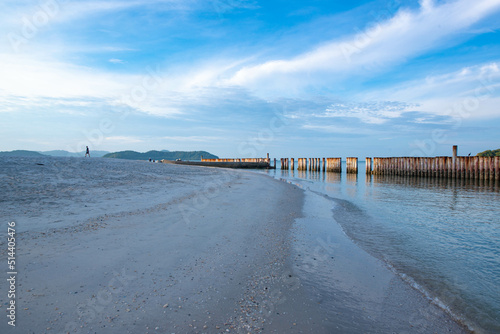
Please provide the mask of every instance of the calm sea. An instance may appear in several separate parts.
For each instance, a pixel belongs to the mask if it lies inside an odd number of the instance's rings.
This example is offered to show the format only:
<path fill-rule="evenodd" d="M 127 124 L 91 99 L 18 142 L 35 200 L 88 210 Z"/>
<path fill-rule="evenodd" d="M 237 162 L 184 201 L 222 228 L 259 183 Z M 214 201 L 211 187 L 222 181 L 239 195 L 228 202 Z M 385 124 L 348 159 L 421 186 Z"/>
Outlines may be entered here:
<path fill-rule="evenodd" d="M 359 175 L 345 175 L 345 162 L 342 174 L 313 172 L 270 170 L 266 172 L 271 176 L 300 184 L 303 188 L 322 193 L 334 198 L 338 204 L 333 210 L 333 216 L 349 237 L 369 253 L 385 262 L 396 272 L 435 303 L 479 332 L 500 333 L 500 188 L 498 184 L 486 184 L 482 182 L 403 177 L 365 176 L 365 165 L 361 161 Z"/>

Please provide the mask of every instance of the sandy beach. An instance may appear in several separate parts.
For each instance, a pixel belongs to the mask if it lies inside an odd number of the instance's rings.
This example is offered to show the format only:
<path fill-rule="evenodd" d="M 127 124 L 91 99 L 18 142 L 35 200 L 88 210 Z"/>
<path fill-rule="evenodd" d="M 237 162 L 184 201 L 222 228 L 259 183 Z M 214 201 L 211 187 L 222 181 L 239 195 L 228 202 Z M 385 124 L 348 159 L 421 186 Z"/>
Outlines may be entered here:
<path fill-rule="evenodd" d="M 7 316 L 0 323 L 0 333 L 388 333 L 468 333 L 444 312 L 395 275 L 380 261 L 370 256 L 349 239 L 332 218 L 332 200 L 293 185 L 251 172 L 100 159 L 44 159 L 2 160 L 2 214 L 5 226 L 0 233 L 2 259 L 6 258 L 7 221 L 16 221 L 17 263 L 16 327 L 9 326 Z M 6 279 L 2 279 L 0 301 L 3 311 L 8 307 Z"/>

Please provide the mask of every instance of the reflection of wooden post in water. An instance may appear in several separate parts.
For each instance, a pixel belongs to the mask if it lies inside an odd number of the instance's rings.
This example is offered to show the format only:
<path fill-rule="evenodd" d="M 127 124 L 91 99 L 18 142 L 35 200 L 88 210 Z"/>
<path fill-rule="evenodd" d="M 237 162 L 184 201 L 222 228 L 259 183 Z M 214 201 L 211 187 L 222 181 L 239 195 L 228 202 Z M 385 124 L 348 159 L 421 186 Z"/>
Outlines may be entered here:
<path fill-rule="evenodd" d="M 330 172 L 325 174 L 325 178 L 326 182 L 331 183 L 337 183 L 341 181 L 341 178 L 342 174 L 340 173 L 336 173 Z"/>
<path fill-rule="evenodd" d="M 356 184 L 355 183 L 357 182 L 358 174 L 356 173 L 347 173 L 346 175 L 346 179 L 348 183 Z"/>

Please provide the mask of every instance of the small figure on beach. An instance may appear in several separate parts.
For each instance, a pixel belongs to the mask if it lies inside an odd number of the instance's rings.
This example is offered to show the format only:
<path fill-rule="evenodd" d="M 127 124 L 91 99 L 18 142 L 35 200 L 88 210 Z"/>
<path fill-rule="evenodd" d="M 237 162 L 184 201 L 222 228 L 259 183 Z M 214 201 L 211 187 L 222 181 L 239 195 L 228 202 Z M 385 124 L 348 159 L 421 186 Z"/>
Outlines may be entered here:
<path fill-rule="evenodd" d="M 90 156 L 89 148 L 90 147 L 86 146 L 86 150 L 85 157 L 87 157 L 87 154 L 89 158 Z"/>

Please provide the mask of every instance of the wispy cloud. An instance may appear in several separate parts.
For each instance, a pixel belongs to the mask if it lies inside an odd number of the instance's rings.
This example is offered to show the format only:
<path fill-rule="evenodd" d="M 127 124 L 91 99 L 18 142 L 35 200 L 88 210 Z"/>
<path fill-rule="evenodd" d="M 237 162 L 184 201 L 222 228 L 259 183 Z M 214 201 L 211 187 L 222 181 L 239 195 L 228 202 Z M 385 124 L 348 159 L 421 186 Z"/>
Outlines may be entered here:
<path fill-rule="evenodd" d="M 131 136 L 108 136 L 110 137 L 105 137 L 104 140 L 105 142 L 109 142 L 113 144 L 115 143 L 126 144 L 133 144 L 142 143 L 144 140 L 140 138 Z"/>
<path fill-rule="evenodd" d="M 236 72 L 229 82 L 241 85 L 247 85 L 255 88 L 262 84 L 266 87 L 278 84 L 285 89 L 291 84 L 300 84 L 304 86 L 315 83 L 318 79 L 321 83 L 330 81 L 335 73 L 348 73 L 362 75 L 376 75 L 378 71 L 417 56 L 431 49 L 442 48 L 443 44 L 451 43 L 478 22 L 496 12 L 500 9 L 500 0 L 461 0 L 437 5 L 432 1 L 426 0 L 421 2 L 421 8 L 416 11 L 402 9 L 392 18 L 379 22 L 374 26 L 354 35 L 327 42 L 316 48 L 290 59 L 278 59 L 251 66 L 245 67 Z"/>
<path fill-rule="evenodd" d="M 491 62 L 472 66 L 468 66 L 455 71 L 404 82 L 400 82 L 396 85 L 387 89 L 375 89 L 363 93 L 363 98 L 368 100 L 382 97 L 386 99 L 400 99 L 417 105 L 412 109 L 430 114 L 457 117 L 465 115 L 470 118 L 500 117 L 500 111 L 498 107 L 500 100 L 500 62 Z"/>
<path fill-rule="evenodd" d="M 389 119 L 401 117 L 403 113 L 411 110 L 416 106 L 400 102 L 388 101 L 386 102 L 345 103 L 336 103 L 329 106 L 323 114 L 317 115 L 318 117 L 333 118 L 348 117 L 357 118 L 365 123 L 374 124 L 383 124 Z"/>

